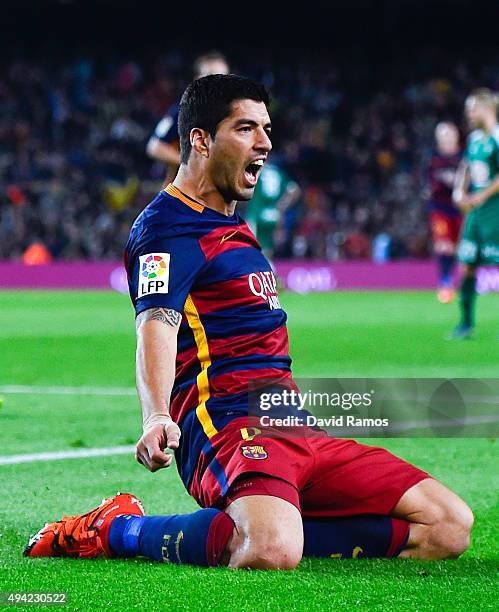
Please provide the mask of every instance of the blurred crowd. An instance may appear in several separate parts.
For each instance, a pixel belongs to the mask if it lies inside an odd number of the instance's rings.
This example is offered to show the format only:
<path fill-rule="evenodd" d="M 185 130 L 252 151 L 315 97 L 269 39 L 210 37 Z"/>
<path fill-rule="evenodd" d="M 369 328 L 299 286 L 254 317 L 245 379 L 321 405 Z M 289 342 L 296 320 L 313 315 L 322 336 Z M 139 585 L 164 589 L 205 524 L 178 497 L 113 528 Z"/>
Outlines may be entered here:
<path fill-rule="evenodd" d="M 476 64 L 442 58 L 437 63 L 429 61 L 432 51 L 427 56 L 423 52 L 410 68 L 394 59 L 374 69 L 359 58 L 335 62 L 333 58 L 302 57 L 285 60 L 276 56 L 258 57 L 258 66 L 252 61 L 230 57 L 233 71 L 262 80 L 273 93 L 271 111 L 274 127 L 272 162 L 281 166 L 301 187 L 301 196 L 282 216 L 275 233 L 275 256 L 338 259 L 425 257 L 431 252 L 424 192 L 427 160 L 432 150 L 434 128 L 439 119 L 454 120 L 462 127 L 462 104 L 467 93 L 477 85 L 499 89 L 499 61 Z M 12 62 L 0 71 L 0 258 L 33 262 L 55 259 L 120 259 L 132 220 L 161 187 L 166 168 L 146 156 L 146 143 L 157 122 L 172 103 L 176 102 L 190 75 L 191 58 L 172 51 L 150 62 L 126 59 L 104 62 L 93 59 Z"/>

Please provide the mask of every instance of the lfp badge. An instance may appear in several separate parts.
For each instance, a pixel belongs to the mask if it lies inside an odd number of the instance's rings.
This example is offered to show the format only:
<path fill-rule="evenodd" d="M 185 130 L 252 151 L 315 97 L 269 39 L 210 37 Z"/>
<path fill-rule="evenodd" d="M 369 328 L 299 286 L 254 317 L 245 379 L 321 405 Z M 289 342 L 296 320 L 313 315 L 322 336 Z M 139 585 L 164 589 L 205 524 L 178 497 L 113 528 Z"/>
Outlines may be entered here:
<path fill-rule="evenodd" d="M 250 459 L 260 460 L 267 459 L 268 455 L 263 446 L 243 446 L 241 449 L 244 457 Z"/>
<path fill-rule="evenodd" d="M 168 293 L 170 258 L 170 253 L 151 253 L 139 257 L 139 277 L 138 298 L 151 294 L 158 293 Z"/>

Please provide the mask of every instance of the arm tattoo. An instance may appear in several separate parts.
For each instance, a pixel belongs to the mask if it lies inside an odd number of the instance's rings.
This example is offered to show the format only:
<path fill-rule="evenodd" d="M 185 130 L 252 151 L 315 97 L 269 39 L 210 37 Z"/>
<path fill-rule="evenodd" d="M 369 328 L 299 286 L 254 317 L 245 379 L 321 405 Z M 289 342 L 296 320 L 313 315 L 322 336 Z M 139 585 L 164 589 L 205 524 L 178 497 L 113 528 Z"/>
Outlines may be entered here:
<path fill-rule="evenodd" d="M 157 320 L 165 324 L 173 327 L 177 327 L 181 320 L 182 315 L 173 309 L 169 309 L 158 307 L 149 309 L 139 314 L 136 321 L 137 327 L 144 321 L 151 320 Z"/>

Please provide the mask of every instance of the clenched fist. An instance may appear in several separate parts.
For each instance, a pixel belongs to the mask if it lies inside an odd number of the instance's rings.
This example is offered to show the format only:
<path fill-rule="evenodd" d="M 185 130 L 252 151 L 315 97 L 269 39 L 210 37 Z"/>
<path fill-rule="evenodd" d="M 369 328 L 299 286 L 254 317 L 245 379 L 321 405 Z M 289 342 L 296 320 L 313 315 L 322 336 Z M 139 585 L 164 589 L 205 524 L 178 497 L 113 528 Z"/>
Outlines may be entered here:
<path fill-rule="evenodd" d="M 161 422 L 148 425 L 146 421 L 144 425 L 144 432 L 137 444 L 136 449 L 136 460 L 153 473 L 160 469 L 169 467 L 173 460 L 173 455 L 163 452 L 167 448 L 173 450 L 178 449 L 181 432 L 179 428 L 169 416 L 161 415 Z"/>

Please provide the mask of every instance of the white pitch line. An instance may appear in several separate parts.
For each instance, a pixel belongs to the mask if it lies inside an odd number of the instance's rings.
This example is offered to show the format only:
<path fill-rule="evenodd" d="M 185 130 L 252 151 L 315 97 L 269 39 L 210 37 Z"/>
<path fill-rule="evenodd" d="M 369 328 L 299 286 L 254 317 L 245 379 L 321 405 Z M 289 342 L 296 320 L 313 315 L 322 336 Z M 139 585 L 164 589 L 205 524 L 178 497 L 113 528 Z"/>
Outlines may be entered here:
<path fill-rule="evenodd" d="M 84 395 L 107 396 L 136 396 L 136 389 L 133 387 L 105 387 L 83 386 L 48 386 L 26 385 L 0 385 L 0 393 L 11 394 L 33 394 L 56 395 Z M 432 396 L 409 397 L 411 396 L 396 396 L 392 397 L 382 397 L 380 401 L 387 402 L 416 402 L 421 403 L 430 402 Z M 469 396 L 465 398 L 467 402 L 471 402 L 485 404 L 499 405 L 499 398 L 496 396 Z M 455 399 L 450 397 L 447 401 L 445 398 L 438 398 L 436 408 L 446 403 L 455 404 Z"/>
<path fill-rule="evenodd" d="M 28 454 L 5 456 L 0 456 L 0 465 L 10 465 L 33 462 L 48 461 L 82 458 L 110 456 L 117 455 L 131 454 L 135 452 L 135 446 L 128 445 L 112 447 L 84 449 L 61 451 Z"/>
<path fill-rule="evenodd" d="M 35 394 L 58 395 L 84 395 L 107 396 L 136 396 L 136 390 L 132 387 L 111 387 L 75 386 L 41 386 L 19 385 L 4 385 L 0 387 L 0 393 L 11 394 Z"/>
<path fill-rule="evenodd" d="M 135 452 L 135 446 L 130 445 L 122 446 L 72 450 L 5 456 L 0 456 L 0 465 L 10 465 L 33 462 L 61 460 L 68 459 L 85 458 L 132 454 Z M 397 424 L 392 425 L 388 428 L 380 426 L 369 427 L 370 430 L 377 430 L 381 431 L 388 429 L 388 432 L 398 432 L 409 431 L 412 429 L 423 429 L 445 427 L 450 428 L 454 427 L 475 425 L 498 422 L 499 418 L 491 415 L 474 417 L 454 420 L 437 420 L 426 422 L 419 422 L 415 421 Z M 345 433 L 352 435 L 351 428 L 345 427 L 335 427 L 331 428 L 327 428 L 330 433 L 338 435 Z"/>

